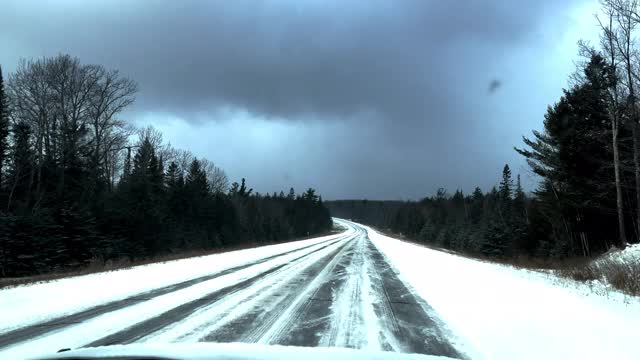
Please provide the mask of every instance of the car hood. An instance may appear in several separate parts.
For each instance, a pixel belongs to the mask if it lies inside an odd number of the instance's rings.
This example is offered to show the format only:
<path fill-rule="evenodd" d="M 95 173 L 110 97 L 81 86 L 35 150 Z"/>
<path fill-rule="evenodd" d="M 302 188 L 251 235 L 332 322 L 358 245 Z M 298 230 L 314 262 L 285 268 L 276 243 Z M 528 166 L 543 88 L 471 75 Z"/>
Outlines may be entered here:
<path fill-rule="evenodd" d="M 339 360 L 345 359 L 354 360 L 385 360 L 389 359 L 404 360 L 448 359 L 450 358 L 427 355 L 411 354 L 342 348 L 306 347 L 299 347 L 237 343 L 218 344 L 214 343 L 190 343 L 160 344 L 146 343 L 142 344 L 116 345 L 70 350 L 47 356 L 35 358 L 39 360 L 60 359 L 148 359 L 223 360 L 280 360 L 293 359 L 316 360 L 324 359 Z"/>

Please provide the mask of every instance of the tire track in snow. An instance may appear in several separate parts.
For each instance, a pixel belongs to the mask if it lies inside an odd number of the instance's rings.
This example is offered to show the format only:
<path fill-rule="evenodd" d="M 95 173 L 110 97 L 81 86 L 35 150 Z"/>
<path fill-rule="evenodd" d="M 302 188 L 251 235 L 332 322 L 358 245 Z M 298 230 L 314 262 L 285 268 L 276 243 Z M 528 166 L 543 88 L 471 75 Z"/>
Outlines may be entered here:
<path fill-rule="evenodd" d="M 76 348 L 84 346 L 108 335 L 120 332 L 124 329 L 130 328 L 143 321 L 155 317 L 159 314 L 175 308 L 193 299 L 197 299 L 218 290 L 238 283 L 261 272 L 267 271 L 280 264 L 287 265 L 298 258 L 300 258 L 299 254 L 293 254 L 271 262 L 233 273 L 221 278 L 202 283 L 186 289 L 159 297 L 144 303 L 135 305 L 91 319 L 81 324 L 73 325 L 53 333 L 2 349 L 0 358 L 28 358 L 46 352 L 55 352 L 62 347 Z M 322 252 L 326 252 L 342 244 L 338 243 Z"/>
<path fill-rule="evenodd" d="M 109 335 L 85 345 L 85 347 L 99 346 L 115 344 L 124 344 L 134 342 L 173 323 L 179 322 L 183 320 L 188 316 L 196 311 L 224 298 L 247 288 L 274 273 L 278 273 L 292 264 L 340 242 L 346 240 L 343 239 L 332 242 L 283 264 L 272 267 L 265 271 L 238 282 L 232 285 L 219 289 L 204 296 L 184 303 L 176 307 L 155 316 L 142 321 L 115 333 Z"/>
<path fill-rule="evenodd" d="M 349 262 L 345 265 L 343 270 L 335 275 L 343 277 L 338 287 L 331 288 L 331 296 L 332 300 L 331 305 L 327 308 L 330 312 L 330 321 L 324 334 L 320 339 L 319 346 L 334 346 L 356 348 L 364 347 L 366 338 L 362 336 L 362 332 L 358 333 L 358 325 L 362 325 L 363 321 L 361 302 L 362 283 L 360 275 L 358 273 L 361 269 L 364 261 L 360 255 L 362 240 L 360 236 L 350 255 Z"/>
<path fill-rule="evenodd" d="M 266 331 L 281 313 L 282 301 L 273 302 L 274 293 L 283 295 L 296 294 L 293 290 L 296 286 L 303 286 L 306 280 L 333 259 L 342 248 L 347 245 L 349 240 L 346 241 L 330 252 L 307 258 L 303 261 L 290 264 L 275 275 L 241 291 L 225 298 L 207 307 L 195 312 L 186 319 L 164 330 L 146 337 L 140 341 L 204 341 L 227 342 L 235 341 L 248 342 L 255 342 L 261 331 Z"/>
<path fill-rule="evenodd" d="M 324 284 L 317 284 L 317 289 L 301 304 L 291 304 L 294 316 L 283 317 L 281 326 L 282 330 L 276 329 L 271 337 L 266 336 L 260 342 L 273 344 L 312 346 L 333 346 L 457 357 L 463 357 L 447 339 L 449 332 L 428 304 L 414 295 L 410 288 L 402 281 L 381 252 L 373 245 L 364 229 L 354 225 L 359 231 L 353 244 L 344 254 L 334 267 L 332 276 L 323 277 Z"/>
<path fill-rule="evenodd" d="M 345 268 L 346 278 L 339 287 L 335 288 L 332 295 L 333 301 L 329 307 L 331 323 L 320 341 L 320 346 L 334 346 L 354 348 L 362 348 L 374 350 L 402 351 L 394 336 L 389 335 L 398 327 L 392 309 L 386 305 L 385 296 L 382 288 L 376 285 L 371 275 L 375 269 L 371 269 L 371 264 L 367 247 L 368 239 L 364 230 L 362 236 L 359 237 L 351 263 Z"/>
<path fill-rule="evenodd" d="M 371 243 L 367 238 L 367 243 L 364 250 L 367 254 L 367 265 L 366 272 L 371 285 L 371 290 L 378 295 L 376 299 L 373 303 L 373 310 L 376 315 L 381 325 L 382 330 L 380 334 L 385 340 L 384 350 L 391 350 L 395 351 L 406 352 L 406 347 L 398 340 L 403 338 L 402 332 L 398 323 L 398 320 L 392 306 L 392 302 L 384 282 L 384 278 L 380 275 L 379 266 L 383 266 L 387 265 L 375 261 L 375 254 L 371 249 Z"/>
<path fill-rule="evenodd" d="M 239 310 L 245 313 L 230 322 L 216 325 L 216 329 L 200 340 L 204 341 L 225 342 L 236 341 L 254 343 L 259 341 L 269 330 L 275 326 L 277 321 L 283 317 L 290 305 L 309 285 L 334 260 L 342 250 L 342 248 L 337 251 L 302 269 L 291 277 L 288 282 L 283 282 L 271 288 L 266 294 L 244 308 Z"/>
<path fill-rule="evenodd" d="M 272 326 L 259 338 L 257 342 L 263 344 L 293 345 L 312 346 L 318 345 L 319 335 L 316 331 L 307 327 L 300 327 L 305 317 L 309 317 L 309 310 L 312 304 L 317 301 L 319 293 L 323 286 L 329 282 L 336 266 L 344 259 L 345 254 L 352 250 L 356 242 L 352 240 L 349 246 L 342 249 L 322 271 L 300 292 Z M 357 239 L 362 234 L 359 232 L 353 236 Z M 296 329 L 302 330 L 296 333 Z M 329 303 L 329 301 L 323 301 Z"/>
<path fill-rule="evenodd" d="M 215 279 L 252 266 L 258 265 L 277 258 L 288 255 L 330 242 L 336 242 L 349 237 L 349 235 L 331 239 L 318 243 L 287 251 L 244 264 L 236 266 L 204 276 L 188 280 L 163 287 L 139 293 L 135 295 L 96 306 L 74 313 L 57 317 L 49 320 L 13 330 L 0 334 L 0 349 L 57 331 L 64 329 L 66 327 L 78 324 L 88 320 L 110 312 L 119 310 L 173 292 L 178 291 L 203 282 Z"/>
<path fill-rule="evenodd" d="M 375 246 L 371 241 L 367 239 L 367 251 L 370 255 L 371 265 L 371 277 L 384 294 L 384 302 L 377 305 L 381 307 L 385 307 L 390 310 L 382 309 L 377 310 L 382 314 L 391 311 L 392 317 L 386 318 L 382 315 L 380 319 L 384 322 L 390 321 L 396 324 L 388 326 L 390 331 L 384 334 L 390 337 L 391 342 L 395 342 L 397 347 L 394 351 L 445 356 L 456 358 L 463 358 L 463 355 L 459 353 L 447 339 L 450 332 L 437 316 L 434 310 L 423 300 L 414 294 L 410 287 L 403 282 L 385 257 Z"/>

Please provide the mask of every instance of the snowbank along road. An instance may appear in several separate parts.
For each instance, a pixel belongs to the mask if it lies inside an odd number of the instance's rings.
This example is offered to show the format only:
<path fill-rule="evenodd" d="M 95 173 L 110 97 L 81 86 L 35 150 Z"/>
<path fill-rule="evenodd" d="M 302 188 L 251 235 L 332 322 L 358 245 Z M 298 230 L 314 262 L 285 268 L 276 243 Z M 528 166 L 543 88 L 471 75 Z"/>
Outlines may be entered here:
<path fill-rule="evenodd" d="M 264 251 L 264 256 L 222 267 L 211 261 L 212 272 L 153 288 L 130 292 L 119 298 L 93 302 L 77 309 L 53 311 L 0 327 L 0 359 L 21 358 L 46 354 L 60 349 L 117 344 L 171 342 L 236 342 L 303 346 L 342 347 L 435 355 L 457 358 L 465 358 L 449 341 L 452 336 L 430 306 L 398 278 L 397 272 L 369 239 L 367 230 L 352 222 L 335 220 L 348 229 L 343 233 L 313 241 L 302 241 L 284 251 Z M 41 299 L 43 308 L 47 308 L 47 299 Z M 180 266 L 180 259 L 170 266 Z M 74 295 L 59 293 L 61 297 Z M 231 254 L 241 255 L 241 251 Z"/>

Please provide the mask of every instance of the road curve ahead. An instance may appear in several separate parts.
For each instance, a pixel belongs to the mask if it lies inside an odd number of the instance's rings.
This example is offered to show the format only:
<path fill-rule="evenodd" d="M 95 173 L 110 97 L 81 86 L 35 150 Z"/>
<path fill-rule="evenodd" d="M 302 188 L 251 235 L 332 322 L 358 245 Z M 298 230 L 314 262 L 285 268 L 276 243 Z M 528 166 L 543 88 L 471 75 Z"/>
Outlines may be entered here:
<path fill-rule="evenodd" d="M 424 354 L 463 358 L 449 341 L 450 333 L 429 305 L 402 282 L 383 254 L 370 242 L 366 229 L 352 222 L 335 220 L 350 229 L 343 234 L 312 245 L 305 246 L 168 286 L 138 293 L 131 296 L 0 333 L 0 358 L 19 358 L 65 348 L 151 342 L 236 342 L 304 346 L 342 347 Z"/>

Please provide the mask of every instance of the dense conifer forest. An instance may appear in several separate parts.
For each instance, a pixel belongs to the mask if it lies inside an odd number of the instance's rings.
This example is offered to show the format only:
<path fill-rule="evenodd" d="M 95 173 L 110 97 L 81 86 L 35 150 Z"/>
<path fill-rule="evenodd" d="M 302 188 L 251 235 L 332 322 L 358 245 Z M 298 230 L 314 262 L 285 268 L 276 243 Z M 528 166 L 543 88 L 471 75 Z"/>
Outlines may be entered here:
<path fill-rule="evenodd" d="M 314 188 L 298 194 L 292 188 L 286 193 L 261 194 L 253 191 L 245 180 L 231 184 L 224 171 L 209 160 L 197 157 L 188 151 L 173 148 L 163 141 L 161 133 L 152 128 L 136 129 L 119 116 L 134 100 L 138 89 L 134 81 L 99 65 L 86 65 L 68 54 L 54 57 L 23 61 L 5 82 L 0 69 L 0 277 L 15 277 L 83 267 L 92 262 L 102 263 L 119 259 L 146 259 L 165 254 L 283 241 L 327 232 L 332 224 L 329 213 Z"/>

